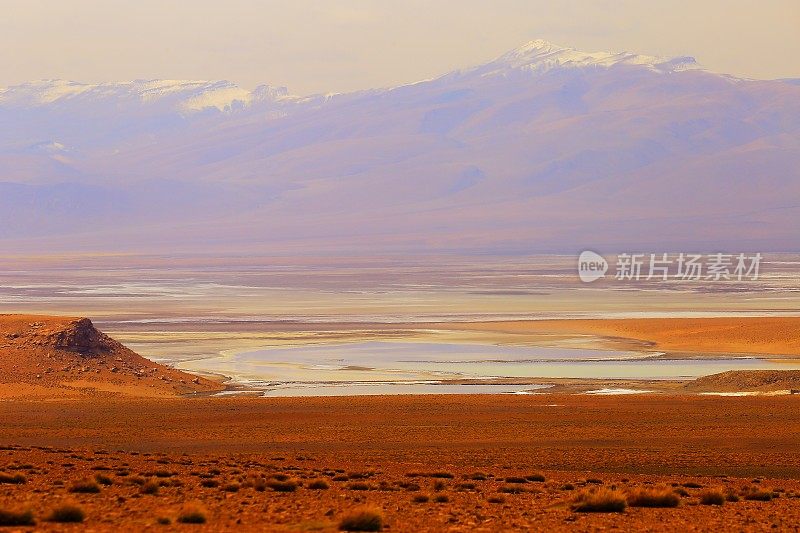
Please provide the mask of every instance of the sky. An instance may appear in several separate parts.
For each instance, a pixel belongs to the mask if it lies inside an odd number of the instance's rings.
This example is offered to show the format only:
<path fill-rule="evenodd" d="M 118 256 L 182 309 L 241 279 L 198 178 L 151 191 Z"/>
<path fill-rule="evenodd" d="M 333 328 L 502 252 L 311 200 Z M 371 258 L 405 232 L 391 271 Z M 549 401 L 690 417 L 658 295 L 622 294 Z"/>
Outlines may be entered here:
<path fill-rule="evenodd" d="M 277 1 L 265 0 L 0 0 L 0 87 L 41 79 L 58 78 L 91 83 L 137 79 L 228 79 L 248 89 L 260 84 L 287 86 L 293 94 L 340 92 L 396 85 L 434 77 L 451 70 L 480 64 L 537 37 L 586 51 L 630 51 L 652 55 L 691 55 L 709 70 L 754 78 L 800 77 L 800 0 L 544 0 L 396 0 Z"/>

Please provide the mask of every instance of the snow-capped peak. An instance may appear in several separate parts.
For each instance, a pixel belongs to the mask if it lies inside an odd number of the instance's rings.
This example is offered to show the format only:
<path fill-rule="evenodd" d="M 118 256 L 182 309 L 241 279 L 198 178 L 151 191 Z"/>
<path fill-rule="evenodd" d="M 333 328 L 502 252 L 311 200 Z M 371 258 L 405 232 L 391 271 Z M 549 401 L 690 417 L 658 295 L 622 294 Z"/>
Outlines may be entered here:
<path fill-rule="evenodd" d="M 508 52 L 491 62 L 477 69 L 482 75 L 501 74 L 511 71 L 527 71 L 539 73 L 558 68 L 575 68 L 598 67 L 608 68 L 620 65 L 637 65 L 646 67 L 656 71 L 667 72 L 697 68 L 697 64 L 694 58 L 690 57 L 669 58 L 644 55 L 627 52 L 586 52 L 558 45 L 538 38 Z"/>

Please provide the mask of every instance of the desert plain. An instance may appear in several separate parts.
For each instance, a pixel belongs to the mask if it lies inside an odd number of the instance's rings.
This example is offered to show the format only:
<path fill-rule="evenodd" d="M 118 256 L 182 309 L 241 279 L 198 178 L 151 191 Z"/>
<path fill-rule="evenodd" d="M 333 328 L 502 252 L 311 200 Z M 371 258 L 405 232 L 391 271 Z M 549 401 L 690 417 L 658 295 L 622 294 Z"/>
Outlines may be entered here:
<path fill-rule="evenodd" d="M 600 530 L 791 531 L 800 527 L 800 414 L 796 371 L 740 372 L 661 387 L 656 392 L 631 395 L 587 395 L 584 383 L 572 382 L 538 394 L 436 395 L 275 398 L 216 395 L 225 385 L 146 360 L 95 329 L 90 322 L 74 318 L 6 315 L 2 316 L 2 351 L 0 422 L 0 516 L 12 530 L 37 531 L 327 531 L 350 530 L 415 531 L 596 531 Z M 543 323 L 505 322 L 447 326 L 495 331 L 602 334 L 617 343 L 645 343 L 701 357 L 714 338 L 740 353 L 764 353 L 786 361 L 796 351 L 798 318 L 774 318 Z M 762 391 L 752 396 L 707 396 L 699 392 L 724 387 Z"/>

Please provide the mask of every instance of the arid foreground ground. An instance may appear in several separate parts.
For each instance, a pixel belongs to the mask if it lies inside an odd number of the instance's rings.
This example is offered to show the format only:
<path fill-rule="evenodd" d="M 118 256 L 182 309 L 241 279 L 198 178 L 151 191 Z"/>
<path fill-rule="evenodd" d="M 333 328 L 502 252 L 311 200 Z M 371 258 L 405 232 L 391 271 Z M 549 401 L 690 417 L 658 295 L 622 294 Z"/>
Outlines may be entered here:
<path fill-rule="evenodd" d="M 349 511 L 367 504 L 380 510 L 386 531 L 640 530 L 699 531 L 796 530 L 800 524 L 800 411 L 797 396 L 732 398 L 685 396 L 590 397 L 575 394 L 531 396 L 447 396 L 271 399 L 258 398 L 114 399 L 0 402 L 0 481 L 0 510 L 31 510 L 38 525 L 22 529 L 117 531 L 163 530 L 232 531 L 335 531 Z M 677 505 L 669 508 L 628 507 L 621 513 L 583 513 L 570 509 L 576 495 L 591 488 L 614 489 L 631 501 L 637 489 L 660 489 L 660 504 Z M 80 506 L 86 515 L 83 525 L 47 522 L 49 513 L 67 501 Z M 175 523 L 188 505 L 198 507 L 207 522 L 203 525 Z M 723 505 L 700 505 L 706 491 L 721 497 Z"/>
<path fill-rule="evenodd" d="M 298 398 L 207 397 L 222 385 L 148 361 L 100 332 L 86 319 L 0 314 L 0 527 L 28 531 L 335 531 L 341 529 L 399 531 L 657 530 L 716 531 L 798 530 L 800 520 L 800 395 L 732 397 L 702 396 L 687 388 L 672 387 L 669 393 L 609 397 L 557 392 L 539 395 Z M 787 321 L 759 321 L 746 324 L 672 322 L 673 329 L 647 322 L 569 324 L 563 327 L 596 330 L 603 336 L 666 345 L 696 329 L 713 332 L 747 353 L 766 342 L 774 353 L 794 353 L 795 331 Z M 719 374 L 702 387 L 795 388 L 796 372 Z M 539 324 L 477 325 L 481 328 L 537 329 Z M 348 515 L 366 506 L 367 514 L 348 523 Z M 783 348 L 770 339 L 789 339 Z"/>

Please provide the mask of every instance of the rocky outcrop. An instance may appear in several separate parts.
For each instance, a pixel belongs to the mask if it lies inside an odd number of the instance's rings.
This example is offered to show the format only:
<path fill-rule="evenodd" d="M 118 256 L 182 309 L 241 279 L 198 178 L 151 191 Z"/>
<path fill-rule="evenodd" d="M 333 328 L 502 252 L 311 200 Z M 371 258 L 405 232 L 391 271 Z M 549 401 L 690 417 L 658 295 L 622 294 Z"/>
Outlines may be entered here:
<path fill-rule="evenodd" d="M 84 356 L 90 356 L 110 353 L 124 348 L 121 344 L 96 329 L 88 318 L 81 318 L 70 323 L 61 330 L 51 334 L 49 339 L 53 347 L 64 350 L 78 353 Z"/>
<path fill-rule="evenodd" d="M 61 397 L 90 393 L 122 394 L 136 396 L 172 396 L 211 392 L 225 388 L 218 383 L 148 360 L 97 329 L 88 318 L 23 315 L 0 315 L 0 385 L 4 385 L 0 396 L 24 397 L 33 393 Z"/>

